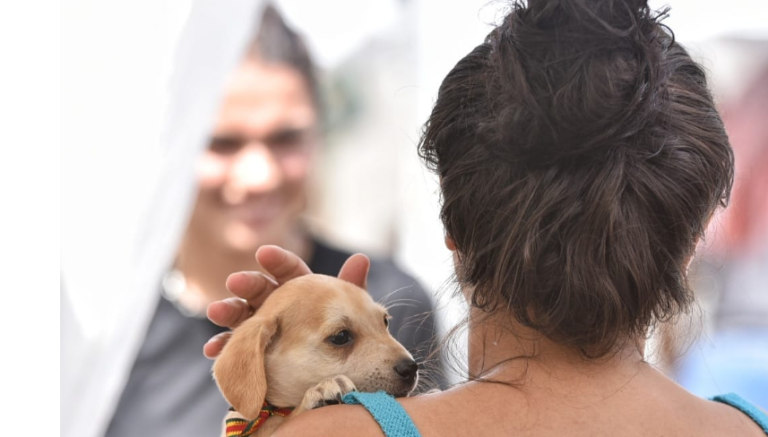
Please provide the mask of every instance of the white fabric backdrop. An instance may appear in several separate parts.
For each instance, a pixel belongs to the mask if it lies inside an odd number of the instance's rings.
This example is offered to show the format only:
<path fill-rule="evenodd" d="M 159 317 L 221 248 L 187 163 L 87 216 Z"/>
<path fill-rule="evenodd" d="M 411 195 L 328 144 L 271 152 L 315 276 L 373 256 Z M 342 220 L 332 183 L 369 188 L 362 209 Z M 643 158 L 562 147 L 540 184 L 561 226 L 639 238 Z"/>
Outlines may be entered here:
<path fill-rule="evenodd" d="M 190 2 L 148 0 L 127 2 L 111 1 L 74 1 L 63 4 L 62 49 L 62 194 L 61 227 L 62 234 L 61 431 L 64 436 L 91 437 L 104 433 L 148 323 L 160 278 L 172 257 L 194 194 L 193 161 L 204 145 L 217 106 L 221 82 L 239 58 L 256 16 L 260 0 L 228 0 L 226 9 L 216 0 Z"/>

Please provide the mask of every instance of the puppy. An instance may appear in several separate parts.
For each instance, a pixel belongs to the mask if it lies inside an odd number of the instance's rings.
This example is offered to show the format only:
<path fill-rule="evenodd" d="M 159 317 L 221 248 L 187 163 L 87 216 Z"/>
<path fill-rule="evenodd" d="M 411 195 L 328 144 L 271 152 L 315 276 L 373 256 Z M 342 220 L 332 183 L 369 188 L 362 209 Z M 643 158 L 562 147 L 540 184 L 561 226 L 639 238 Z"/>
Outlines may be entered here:
<path fill-rule="evenodd" d="M 419 368 L 407 350 L 391 336 L 388 330 L 389 315 L 384 307 L 374 302 L 366 291 L 348 282 L 324 275 L 307 275 L 289 281 L 272 293 L 254 315 L 235 330 L 213 366 L 214 379 L 225 398 L 235 410 L 226 415 L 224 435 L 270 435 L 283 423 L 307 410 L 339 402 L 344 394 L 356 390 L 367 392 L 383 390 L 397 397 L 406 396 L 416 387 Z"/>

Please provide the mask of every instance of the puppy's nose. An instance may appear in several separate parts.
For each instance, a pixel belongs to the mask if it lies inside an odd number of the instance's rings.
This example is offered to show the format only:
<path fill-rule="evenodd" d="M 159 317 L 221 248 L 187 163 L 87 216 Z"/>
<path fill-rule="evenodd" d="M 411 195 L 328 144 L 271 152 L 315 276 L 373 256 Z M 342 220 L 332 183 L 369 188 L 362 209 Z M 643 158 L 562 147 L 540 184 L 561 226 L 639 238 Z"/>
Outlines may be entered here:
<path fill-rule="evenodd" d="M 408 382 L 413 382 L 416 376 L 418 370 L 418 366 L 414 360 L 410 359 L 403 359 L 395 365 L 395 370 L 400 377 L 404 380 Z"/>

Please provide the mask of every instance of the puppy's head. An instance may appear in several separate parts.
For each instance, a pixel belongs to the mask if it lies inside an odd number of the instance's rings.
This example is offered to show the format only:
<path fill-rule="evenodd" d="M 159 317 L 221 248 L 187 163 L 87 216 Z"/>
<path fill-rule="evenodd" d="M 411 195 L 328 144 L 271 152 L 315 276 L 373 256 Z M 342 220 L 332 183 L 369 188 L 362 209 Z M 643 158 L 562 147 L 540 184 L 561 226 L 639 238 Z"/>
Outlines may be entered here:
<path fill-rule="evenodd" d="M 387 328 L 389 316 L 385 308 L 374 302 L 366 291 L 347 282 L 323 275 L 307 275 L 289 281 L 269 296 L 256 314 L 237 328 L 213 366 L 214 377 L 225 398 L 241 414 L 250 420 L 257 416 L 265 399 L 274 405 L 286 407 L 299 405 L 306 391 L 325 379 L 339 375 L 348 376 L 360 391 L 384 390 L 395 396 L 405 396 L 413 390 L 417 382 L 417 367 L 408 351 L 392 337 Z"/>

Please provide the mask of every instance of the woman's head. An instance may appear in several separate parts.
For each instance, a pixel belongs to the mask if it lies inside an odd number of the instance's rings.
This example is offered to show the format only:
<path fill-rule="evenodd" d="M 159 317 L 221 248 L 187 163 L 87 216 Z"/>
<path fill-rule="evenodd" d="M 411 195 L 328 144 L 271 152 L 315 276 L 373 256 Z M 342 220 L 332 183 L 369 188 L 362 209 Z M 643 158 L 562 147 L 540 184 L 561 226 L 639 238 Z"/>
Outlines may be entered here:
<path fill-rule="evenodd" d="M 256 248 L 264 244 L 286 244 L 287 235 L 295 231 L 297 222 L 305 207 L 305 188 L 318 138 L 318 95 L 316 79 L 308 52 L 300 37 L 290 29 L 271 6 L 264 10 L 257 35 L 249 47 L 245 58 L 227 80 L 210 146 L 199 162 L 198 170 L 200 189 L 188 232 L 201 242 L 252 255 Z"/>
<path fill-rule="evenodd" d="M 598 0 L 531 0 L 526 4 L 518 3 L 486 40 L 458 63 L 443 82 L 420 144 L 420 154 L 440 176 L 443 202 L 441 216 L 447 233 L 458 251 L 457 276 L 463 284 L 473 287 L 472 305 L 488 312 L 507 311 L 517 322 L 536 329 L 553 340 L 593 356 L 604 356 L 628 339 L 642 336 L 655 320 L 668 318 L 687 308 L 693 299 L 686 280 L 686 266 L 714 210 L 727 202 L 733 176 L 733 158 L 728 139 L 707 87 L 705 74 L 660 22 L 664 14 L 654 14 L 644 1 Z"/>

